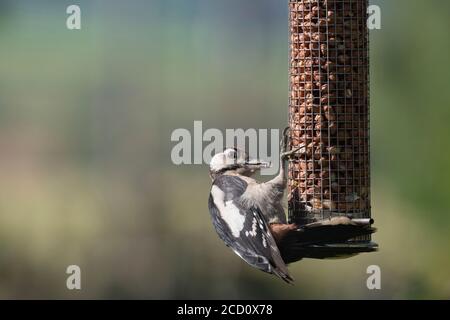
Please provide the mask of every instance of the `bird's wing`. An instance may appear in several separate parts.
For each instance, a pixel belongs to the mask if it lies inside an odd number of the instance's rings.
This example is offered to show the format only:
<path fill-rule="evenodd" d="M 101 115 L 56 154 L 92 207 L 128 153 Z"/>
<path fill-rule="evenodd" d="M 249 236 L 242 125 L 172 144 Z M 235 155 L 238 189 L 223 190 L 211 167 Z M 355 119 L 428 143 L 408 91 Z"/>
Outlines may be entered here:
<path fill-rule="evenodd" d="M 285 264 L 281 257 L 279 250 L 264 218 L 259 208 L 254 206 L 249 207 L 240 201 L 240 197 L 245 191 L 247 187 L 247 183 L 239 177 L 223 175 L 218 177 L 214 182 L 209 199 L 209 209 L 214 226 L 220 238 L 239 256 L 249 264 L 263 271 L 277 275 L 285 281 L 289 283 L 293 281 Z"/>

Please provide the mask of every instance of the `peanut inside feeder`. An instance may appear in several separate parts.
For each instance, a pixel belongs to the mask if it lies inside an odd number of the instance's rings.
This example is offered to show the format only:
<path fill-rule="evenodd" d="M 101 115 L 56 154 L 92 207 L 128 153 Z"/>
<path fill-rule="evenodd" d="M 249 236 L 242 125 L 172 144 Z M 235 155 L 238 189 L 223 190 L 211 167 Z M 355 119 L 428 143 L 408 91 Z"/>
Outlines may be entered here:
<path fill-rule="evenodd" d="M 290 0 L 290 102 L 289 106 L 290 148 L 301 148 L 289 164 L 289 191 L 288 195 L 290 220 L 302 225 L 331 217 L 344 215 L 356 218 L 370 218 L 369 116 L 369 68 L 367 14 L 367 0 Z"/>

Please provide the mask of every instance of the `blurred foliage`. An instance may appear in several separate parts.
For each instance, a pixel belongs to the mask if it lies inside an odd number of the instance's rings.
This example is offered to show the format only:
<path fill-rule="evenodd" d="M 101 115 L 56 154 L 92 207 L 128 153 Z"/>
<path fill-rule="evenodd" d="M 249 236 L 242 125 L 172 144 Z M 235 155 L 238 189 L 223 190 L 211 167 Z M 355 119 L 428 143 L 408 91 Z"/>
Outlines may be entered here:
<path fill-rule="evenodd" d="M 0 180 L 0 298 L 394 298 L 450 298 L 449 214 L 450 164 L 450 92 L 447 88 L 450 65 L 450 39 L 447 35 L 450 24 L 450 3 L 438 0 L 372 1 L 382 7 L 382 31 L 371 31 L 373 203 L 373 214 L 380 232 L 373 238 L 382 245 L 380 252 L 347 260 L 304 261 L 291 266 L 298 285 L 290 287 L 269 276 L 249 268 L 219 241 L 211 225 L 206 203 L 210 184 L 206 166 L 173 166 L 170 161 L 170 134 L 176 128 L 192 129 L 194 120 L 203 120 L 205 128 L 283 128 L 287 117 L 287 5 L 272 0 L 226 0 L 78 1 L 82 8 L 83 30 L 78 32 L 65 30 L 65 9 L 70 1 L 0 1 Z M 69 292 L 65 286 L 65 268 L 72 263 L 82 266 L 82 292 Z M 366 290 L 366 267 L 372 264 L 381 265 L 383 286 L 379 293 Z"/>

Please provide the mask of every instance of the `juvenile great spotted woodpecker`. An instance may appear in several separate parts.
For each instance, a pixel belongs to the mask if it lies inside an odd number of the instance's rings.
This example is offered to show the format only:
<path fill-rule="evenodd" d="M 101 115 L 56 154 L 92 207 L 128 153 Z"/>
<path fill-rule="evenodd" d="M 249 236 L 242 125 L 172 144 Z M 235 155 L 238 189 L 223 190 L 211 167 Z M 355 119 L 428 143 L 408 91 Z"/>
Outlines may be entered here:
<path fill-rule="evenodd" d="M 250 177 L 263 168 L 268 168 L 270 164 L 262 161 L 249 159 L 245 152 L 235 148 L 229 148 L 213 157 L 210 163 L 210 176 L 213 181 L 208 203 L 210 213 L 214 227 L 220 238 L 240 257 L 250 265 L 265 272 L 276 275 L 289 284 L 295 281 L 290 274 L 286 264 L 300 260 L 305 252 L 305 246 L 336 241 L 344 241 L 362 235 L 373 233 L 375 229 L 371 228 L 369 222 L 359 222 L 346 217 L 340 217 L 318 222 L 301 228 L 295 224 L 288 224 L 283 205 L 283 197 L 287 185 L 286 168 L 286 160 L 299 150 L 294 150 L 280 153 L 280 170 L 277 176 L 268 182 L 260 183 Z M 283 152 L 286 144 L 286 137 L 283 146 Z"/>

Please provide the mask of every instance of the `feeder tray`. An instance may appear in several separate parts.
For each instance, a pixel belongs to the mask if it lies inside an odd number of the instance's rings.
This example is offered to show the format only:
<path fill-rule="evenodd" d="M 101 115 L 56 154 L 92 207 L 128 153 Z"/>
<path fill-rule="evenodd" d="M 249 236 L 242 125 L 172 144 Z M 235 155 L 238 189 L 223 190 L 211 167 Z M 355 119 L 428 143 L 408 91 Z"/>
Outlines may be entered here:
<path fill-rule="evenodd" d="M 369 62 L 367 16 L 368 0 L 289 0 L 290 43 L 290 93 L 289 106 L 290 148 L 299 150 L 289 162 L 289 222 L 303 226 L 335 217 L 346 216 L 355 219 L 371 219 L 370 192 L 369 115 Z M 377 249 L 377 244 L 371 242 L 371 236 L 362 236 L 342 243 L 327 243 L 305 247 L 305 257 L 317 258 L 338 257 L 373 251 Z"/>

